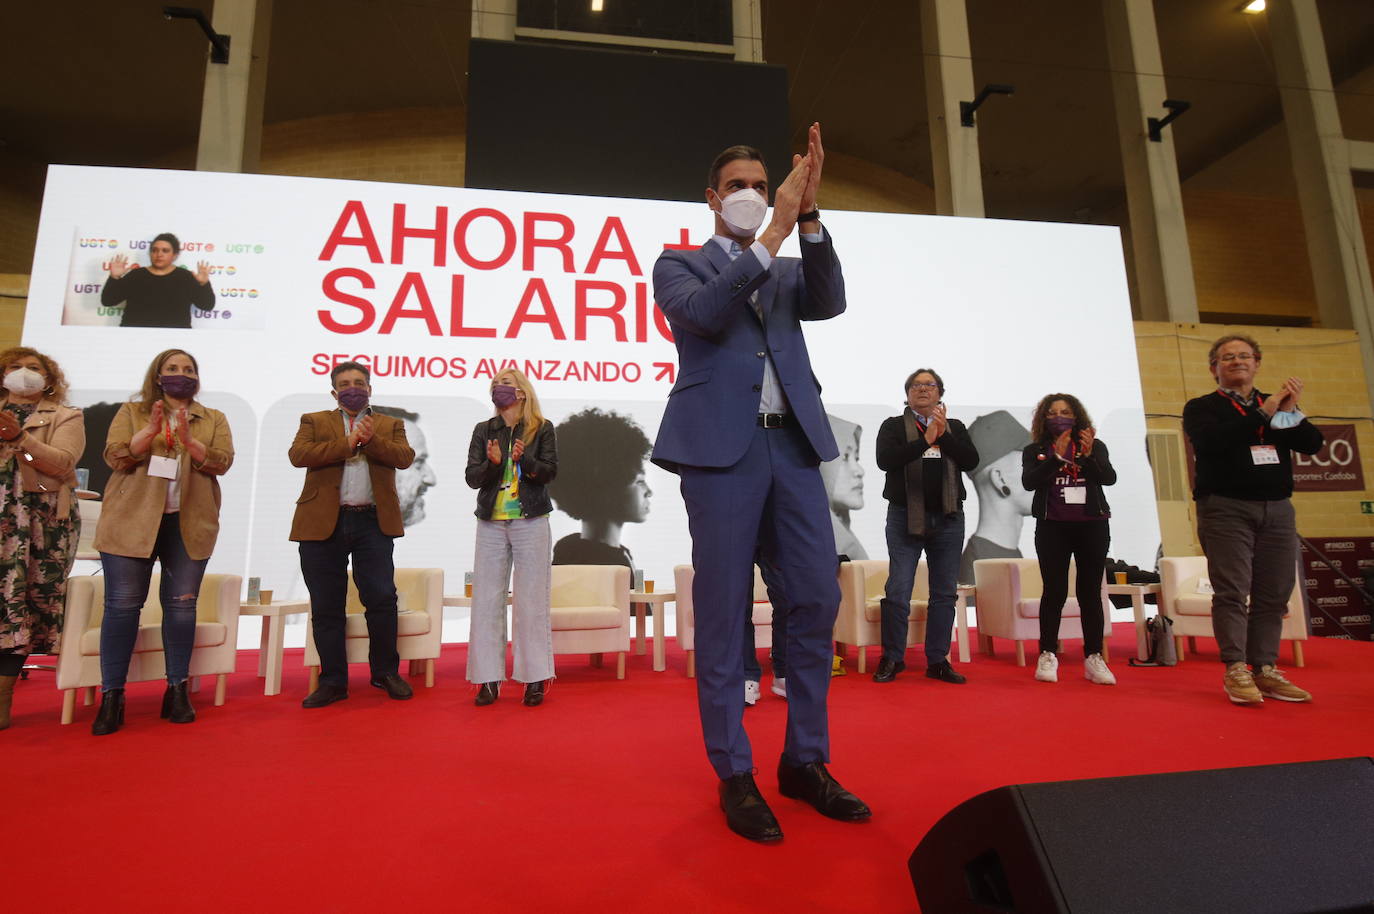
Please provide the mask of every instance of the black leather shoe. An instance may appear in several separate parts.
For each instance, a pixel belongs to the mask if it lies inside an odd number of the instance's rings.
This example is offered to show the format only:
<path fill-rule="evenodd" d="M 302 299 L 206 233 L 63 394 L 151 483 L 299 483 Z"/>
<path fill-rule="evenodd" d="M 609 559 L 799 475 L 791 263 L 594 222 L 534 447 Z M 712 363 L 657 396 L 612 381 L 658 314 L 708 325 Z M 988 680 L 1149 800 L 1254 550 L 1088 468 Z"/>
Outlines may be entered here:
<path fill-rule="evenodd" d="M 396 700 L 406 700 L 413 697 L 413 689 L 398 673 L 389 672 L 371 678 L 370 684 L 375 687 L 384 689 L 390 698 Z"/>
<path fill-rule="evenodd" d="M 93 735 L 109 735 L 120 729 L 124 721 L 125 694 L 123 688 L 104 691 L 101 697 L 101 704 L 97 717 L 93 722 L 91 731 Z"/>
<path fill-rule="evenodd" d="M 906 669 L 904 661 L 893 661 L 885 657 L 880 660 L 877 670 L 872 677 L 874 682 L 883 683 L 892 682 L 898 674 Z"/>
<path fill-rule="evenodd" d="M 954 670 L 947 660 L 934 665 L 927 666 L 925 677 L 953 684 L 963 684 L 967 681 L 965 676 Z"/>
<path fill-rule="evenodd" d="M 806 801 L 824 815 L 842 821 L 860 821 L 868 819 L 872 814 L 868 806 L 840 785 L 819 761 L 796 767 L 780 761 L 778 771 L 779 790 L 783 796 Z"/>
<path fill-rule="evenodd" d="M 499 696 L 499 683 L 495 682 L 482 683 L 479 689 L 474 704 L 478 706 L 484 706 L 489 705 L 495 702 Z"/>
<path fill-rule="evenodd" d="M 539 681 L 526 684 L 523 699 L 523 705 L 530 707 L 534 707 L 539 706 L 543 702 L 545 695 L 545 681 Z"/>
<path fill-rule="evenodd" d="M 164 695 L 161 711 L 161 717 L 177 724 L 182 724 L 194 722 L 196 718 L 196 713 L 190 702 L 188 692 L 188 680 L 176 685 L 168 685 Z"/>
<path fill-rule="evenodd" d="M 309 709 L 323 707 L 338 701 L 348 699 L 348 688 L 321 682 L 316 689 L 302 702 L 302 707 Z"/>
<path fill-rule="evenodd" d="M 783 836 L 781 828 L 758 789 L 752 774 L 745 772 L 721 780 L 719 789 L 721 809 L 725 812 L 728 827 L 737 834 L 754 841 L 769 842 L 781 840 Z"/>

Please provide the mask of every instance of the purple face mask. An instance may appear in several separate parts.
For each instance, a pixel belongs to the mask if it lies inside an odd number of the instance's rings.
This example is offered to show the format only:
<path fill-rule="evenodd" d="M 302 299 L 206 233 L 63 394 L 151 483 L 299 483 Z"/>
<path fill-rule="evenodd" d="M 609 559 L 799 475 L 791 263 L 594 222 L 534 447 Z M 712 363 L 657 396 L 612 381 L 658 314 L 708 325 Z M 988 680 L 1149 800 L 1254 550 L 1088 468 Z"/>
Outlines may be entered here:
<path fill-rule="evenodd" d="M 337 393 L 338 402 L 347 410 L 355 413 L 366 407 L 369 400 L 369 392 L 363 387 L 348 387 Z"/>
<path fill-rule="evenodd" d="M 1065 432 L 1070 431 L 1074 428 L 1076 420 L 1068 417 L 1047 417 L 1046 421 L 1046 425 L 1053 437 L 1057 437 Z"/>
<path fill-rule="evenodd" d="M 160 375 L 159 381 L 164 393 L 173 399 L 184 400 L 192 398 L 198 390 L 199 386 L 198 379 L 186 375 L 176 374 Z"/>
<path fill-rule="evenodd" d="M 491 400 L 498 409 L 504 409 L 514 405 L 517 401 L 518 388 L 510 385 L 497 384 L 492 387 L 491 392 Z"/>

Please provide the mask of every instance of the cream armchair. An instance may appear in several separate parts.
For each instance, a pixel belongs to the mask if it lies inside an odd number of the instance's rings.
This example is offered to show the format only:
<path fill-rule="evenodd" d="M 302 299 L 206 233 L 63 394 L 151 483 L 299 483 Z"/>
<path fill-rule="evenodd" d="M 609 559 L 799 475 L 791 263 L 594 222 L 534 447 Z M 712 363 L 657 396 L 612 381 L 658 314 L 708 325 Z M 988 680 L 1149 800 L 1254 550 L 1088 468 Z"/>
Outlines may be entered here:
<path fill-rule="evenodd" d="M 866 673 L 867 647 L 881 644 L 881 601 L 884 597 L 889 565 L 887 560 L 858 560 L 841 564 L 839 571 L 841 600 L 834 631 L 834 639 L 841 645 L 857 647 L 857 672 Z M 927 564 L 922 560 L 918 565 L 912 595 L 906 647 L 924 642 L 929 594 Z"/>
<path fill-rule="evenodd" d="M 68 579 L 64 626 L 56 673 L 57 688 L 64 692 L 61 724 L 73 722 L 77 689 L 88 689 L 86 704 L 92 704 L 94 688 L 101 683 L 99 651 L 105 580 L 104 576 L 78 576 Z M 206 574 L 203 578 L 197 601 L 197 619 L 189 672 L 193 682 L 200 676 L 217 676 L 214 704 L 219 707 L 225 702 L 228 675 L 235 670 L 241 579 L 238 575 Z M 128 675 L 129 682 L 158 680 L 167 674 L 161 632 L 162 609 L 159 596 L 160 575 L 153 575 L 141 618 Z"/>
<path fill-rule="evenodd" d="M 676 635 L 679 646 L 686 654 L 687 664 L 686 674 L 690 678 L 695 676 L 694 613 L 692 590 L 695 569 L 689 565 L 679 565 L 674 568 L 676 620 Z M 754 626 L 756 648 L 772 648 L 772 618 L 773 610 L 761 574 L 755 565 L 754 572 L 752 619 Z"/>
<path fill-rule="evenodd" d="M 554 565 L 551 570 L 551 618 L 553 653 L 558 654 L 589 654 L 594 665 L 600 666 L 603 653 L 617 653 L 617 679 L 624 679 L 626 654 L 631 645 L 630 568 L 619 565 Z M 519 613 L 521 608 L 516 604 L 512 612 Z"/>
<path fill-rule="evenodd" d="M 1199 592 L 1201 583 L 1208 580 L 1206 556 L 1165 557 L 1160 561 L 1161 589 L 1159 604 L 1160 611 L 1173 622 L 1173 629 L 1179 662 L 1185 659 L 1184 638 L 1188 640 L 1189 648 L 1196 651 L 1196 636 L 1214 637 L 1211 615 L 1212 594 Z M 1292 642 L 1294 665 L 1300 668 L 1305 665 L 1302 642 L 1308 638 L 1302 591 L 1302 576 L 1299 572 L 1285 613 L 1280 638 Z"/>
<path fill-rule="evenodd" d="M 397 648 L 401 660 L 409 662 L 412 676 L 416 671 L 416 663 L 424 662 L 426 688 L 434 685 L 435 660 L 440 656 L 444 575 L 442 569 L 432 568 L 395 569 L 394 578 L 398 599 L 398 627 Z M 350 568 L 346 609 L 345 638 L 347 661 L 351 663 L 367 661 L 369 647 L 367 627 L 362 604 Z M 313 692 L 318 684 L 320 660 L 313 636 L 313 625 L 307 625 L 305 665 L 310 670 L 309 691 Z"/>
<path fill-rule="evenodd" d="M 986 637 L 986 652 L 992 655 L 992 637 L 1011 638 L 1015 643 L 1017 665 L 1026 666 L 1025 645 L 1026 641 L 1039 642 L 1039 609 L 1043 586 L 1037 560 L 1022 558 L 977 560 L 974 564 L 977 604 L 977 629 L 981 638 Z M 1076 569 L 1071 562 L 1069 573 L 1069 594 L 1061 615 L 1059 640 L 1083 638 L 1078 601 L 1074 595 L 1076 583 Z M 1111 606 L 1106 589 L 1105 574 L 1101 584 L 1101 597 L 1104 610 L 1103 657 L 1109 659 L 1107 643 L 1111 634 Z"/>

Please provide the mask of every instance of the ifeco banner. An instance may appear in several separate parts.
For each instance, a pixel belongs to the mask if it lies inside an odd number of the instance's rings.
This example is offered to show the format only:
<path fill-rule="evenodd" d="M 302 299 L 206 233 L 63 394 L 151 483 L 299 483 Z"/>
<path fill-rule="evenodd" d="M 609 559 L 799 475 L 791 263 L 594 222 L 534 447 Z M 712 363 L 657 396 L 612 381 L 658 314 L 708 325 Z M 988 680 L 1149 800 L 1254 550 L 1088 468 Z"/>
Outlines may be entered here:
<path fill-rule="evenodd" d="M 501 369 L 515 366 L 530 376 L 547 416 L 558 425 L 561 476 L 554 489 L 555 554 L 629 564 L 667 585 L 675 565 L 690 563 L 690 537 L 675 478 L 646 460 L 678 368 L 671 330 L 653 299 L 652 266 L 664 248 L 702 245 L 714 229 L 707 205 L 258 175 L 56 166 L 48 171 L 23 340 L 60 360 L 95 445 L 82 460 L 97 491 L 109 474 L 98 453 L 114 409 L 134 393 L 156 352 L 184 347 L 200 362 L 203 403 L 225 412 L 233 431 L 237 459 L 223 481 L 222 531 L 210 569 L 256 577 L 282 597 L 305 596 L 294 547 L 287 537 L 303 474 L 286 456 L 302 413 L 331 408 L 329 370 L 346 359 L 371 366 L 374 408 L 403 418 L 418 460 L 397 478 L 407 527 L 395 555 L 400 567 L 442 567 L 455 594 L 472 564 L 475 494 L 463 481 L 473 425 L 492 414 L 488 386 Z M 1152 566 L 1159 541 L 1121 240 L 1115 227 L 825 211 L 845 278 L 848 307 L 843 316 L 806 326 L 808 351 L 842 452 L 823 467 L 840 554 L 883 558 L 885 503 L 872 447 L 879 423 L 904 408 L 903 381 L 916 367 L 933 367 L 945 379 L 948 414 L 968 424 L 984 460 L 966 482 L 966 556 L 1033 554 L 1030 496 L 1020 485 L 1020 449 L 1027 443 L 1031 408 L 1048 391 L 1080 396 L 1117 465 L 1121 480 L 1108 494 L 1113 510 L 1113 557 Z M 142 301 L 154 240 L 166 232 L 179 241 L 177 297 Z M 795 234 L 781 253 L 797 255 Z"/>

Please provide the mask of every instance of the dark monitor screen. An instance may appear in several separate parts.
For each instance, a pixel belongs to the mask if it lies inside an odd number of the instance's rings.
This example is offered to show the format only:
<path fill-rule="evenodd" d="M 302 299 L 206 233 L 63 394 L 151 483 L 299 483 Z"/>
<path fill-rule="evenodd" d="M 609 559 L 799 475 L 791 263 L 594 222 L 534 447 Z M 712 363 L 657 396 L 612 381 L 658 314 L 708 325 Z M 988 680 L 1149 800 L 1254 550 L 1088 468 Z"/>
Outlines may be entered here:
<path fill-rule="evenodd" d="M 471 41 L 467 140 L 466 187 L 478 188 L 694 201 L 702 199 L 710 163 L 720 150 L 739 143 L 762 150 L 775 187 L 790 167 L 786 70 L 782 67 L 662 54 L 593 49 L 524 42 L 475 40 Z"/>

